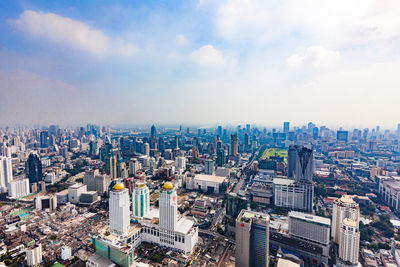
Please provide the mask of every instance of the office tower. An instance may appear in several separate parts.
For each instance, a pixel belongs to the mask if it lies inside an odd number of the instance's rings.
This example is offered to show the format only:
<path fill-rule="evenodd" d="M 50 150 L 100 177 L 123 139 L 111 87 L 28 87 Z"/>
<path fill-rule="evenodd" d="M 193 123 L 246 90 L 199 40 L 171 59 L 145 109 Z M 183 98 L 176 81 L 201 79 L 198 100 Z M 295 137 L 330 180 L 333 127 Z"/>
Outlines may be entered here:
<path fill-rule="evenodd" d="M 338 130 L 337 133 L 337 141 L 342 141 L 347 143 L 348 141 L 348 131 Z"/>
<path fill-rule="evenodd" d="M 27 162 L 26 163 L 26 173 L 29 179 L 29 183 L 36 183 L 42 180 L 42 166 L 41 161 L 38 155 L 34 153 L 31 153 L 28 158 Z"/>
<path fill-rule="evenodd" d="M 319 128 L 318 127 L 314 127 L 313 130 L 313 139 L 318 139 L 319 135 Z"/>
<path fill-rule="evenodd" d="M 293 178 L 295 169 L 296 163 L 297 152 L 298 146 L 292 145 L 290 145 L 288 151 L 288 160 L 287 175 L 289 178 Z"/>
<path fill-rule="evenodd" d="M 162 152 L 165 150 L 165 142 L 163 137 L 159 137 L 158 140 L 158 149 L 161 153 Z"/>
<path fill-rule="evenodd" d="M 358 222 L 360 213 L 359 206 L 353 199 L 352 196 L 344 195 L 339 199 L 335 200 L 333 204 L 332 219 L 332 229 L 331 234 L 332 238 L 335 243 L 339 243 L 339 235 L 342 223 L 345 218 L 349 218 L 353 220 Z"/>
<path fill-rule="evenodd" d="M 117 183 L 110 192 L 109 205 L 109 216 L 110 226 L 111 230 L 119 234 L 123 235 L 127 234 L 130 226 L 130 206 L 129 193 L 127 188 L 121 183 Z"/>
<path fill-rule="evenodd" d="M 113 151 L 111 151 L 111 154 L 105 158 L 105 172 L 110 176 L 112 180 L 117 178 L 117 158 Z"/>
<path fill-rule="evenodd" d="M 40 243 L 31 248 L 26 249 L 26 256 L 27 266 L 40 266 L 40 264 L 42 261 L 42 247 Z"/>
<path fill-rule="evenodd" d="M 139 169 L 139 163 L 137 159 L 133 158 L 131 158 L 129 162 L 129 175 L 132 176 L 136 174 L 136 173 Z"/>
<path fill-rule="evenodd" d="M 359 247 L 360 239 L 360 234 L 359 230 L 358 221 L 354 220 L 350 218 L 345 218 L 342 222 L 339 235 L 340 235 L 339 250 L 339 258 L 344 262 L 349 262 L 354 265 L 358 264 Z"/>
<path fill-rule="evenodd" d="M 205 174 L 212 175 L 214 175 L 215 172 L 214 161 L 209 159 L 210 160 L 206 160 L 205 165 Z"/>
<path fill-rule="evenodd" d="M 250 133 L 250 124 L 246 124 L 246 132 L 249 133 Z"/>
<path fill-rule="evenodd" d="M 142 218 L 147 215 L 150 210 L 150 195 L 149 190 L 145 182 L 136 182 L 135 186 L 132 192 L 132 215 L 135 217 Z"/>
<path fill-rule="evenodd" d="M 159 219 L 160 231 L 161 236 L 164 242 L 168 243 L 171 242 L 173 243 L 174 237 L 174 231 L 176 230 L 178 213 L 177 212 L 177 195 L 176 191 L 171 182 L 165 182 L 160 192 L 159 203 L 159 209 L 160 215 Z"/>
<path fill-rule="evenodd" d="M 150 147 L 149 143 L 145 142 L 147 143 L 144 143 L 143 148 L 143 154 L 149 156 L 150 154 Z"/>
<path fill-rule="evenodd" d="M 95 191 L 101 195 L 105 193 L 107 191 L 108 187 L 111 182 L 111 180 L 109 176 L 104 174 L 99 174 L 99 170 L 95 169 L 97 170 L 86 171 L 84 176 L 83 179 L 83 184 L 87 186 L 87 191 Z"/>
<path fill-rule="evenodd" d="M 235 266 L 240 267 L 251 267 L 249 266 L 265 267 L 269 267 L 269 224 L 270 220 L 269 215 L 252 211 L 242 210 L 236 220 L 235 227 L 235 234 L 236 248 L 235 255 L 236 261 Z"/>
<path fill-rule="evenodd" d="M 248 133 L 245 133 L 244 136 L 244 150 L 247 152 L 249 148 L 250 143 L 250 139 Z"/>
<path fill-rule="evenodd" d="M 156 140 L 156 128 L 153 124 L 151 127 L 151 140 Z"/>
<path fill-rule="evenodd" d="M 12 163 L 12 159 L 7 157 L 0 156 L 0 192 L 5 192 L 7 188 L 8 183 L 12 181 L 13 180 Z"/>
<path fill-rule="evenodd" d="M 231 138 L 231 154 L 232 156 L 236 156 L 238 153 L 238 138 L 236 134 L 234 136 L 232 133 Z"/>
<path fill-rule="evenodd" d="M 40 144 L 41 148 L 47 148 L 48 146 L 48 138 L 49 136 L 48 131 L 42 131 L 40 134 Z"/>
<path fill-rule="evenodd" d="M 185 170 L 186 168 L 186 158 L 184 156 L 180 156 L 175 159 L 175 168 L 178 170 Z"/>
<path fill-rule="evenodd" d="M 295 211 L 290 211 L 288 215 L 289 219 L 288 222 L 290 235 L 298 238 L 303 239 L 316 243 L 323 245 L 329 245 L 330 235 L 330 231 L 331 223 L 330 219 L 322 217 L 312 215 Z"/>
<path fill-rule="evenodd" d="M 13 199 L 20 198 L 26 196 L 30 194 L 30 190 L 29 179 L 15 179 L 9 182 L 7 187 L 8 189 L 8 197 Z"/>
<path fill-rule="evenodd" d="M 284 133 L 288 133 L 290 130 L 290 122 L 284 122 L 283 125 L 283 131 Z"/>
<path fill-rule="evenodd" d="M 288 177 L 294 177 L 297 182 L 301 181 L 308 182 L 312 182 L 313 168 L 313 150 L 305 147 L 296 146 L 290 145 L 288 152 Z"/>
<path fill-rule="evenodd" d="M 174 140 L 174 144 L 173 148 L 176 149 L 180 148 L 179 147 L 179 137 L 177 136 L 175 136 Z"/>
<path fill-rule="evenodd" d="M 218 134 L 221 138 L 222 134 L 222 126 L 218 126 Z"/>
<path fill-rule="evenodd" d="M 217 151 L 217 166 L 222 167 L 225 163 L 225 150 L 221 148 L 220 147 Z"/>

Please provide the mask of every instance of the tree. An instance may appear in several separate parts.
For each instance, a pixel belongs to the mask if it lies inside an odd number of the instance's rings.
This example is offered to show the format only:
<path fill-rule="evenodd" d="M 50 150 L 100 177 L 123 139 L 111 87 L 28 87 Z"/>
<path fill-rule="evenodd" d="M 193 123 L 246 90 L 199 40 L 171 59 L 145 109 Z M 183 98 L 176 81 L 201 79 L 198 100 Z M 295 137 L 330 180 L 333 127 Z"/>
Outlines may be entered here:
<path fill-rule="evenodd" d="M 160 254 L 154 254 L 152 258 L 153 261 L 159 263 L 163 262 L 162 261 L 162 258 Z"/>

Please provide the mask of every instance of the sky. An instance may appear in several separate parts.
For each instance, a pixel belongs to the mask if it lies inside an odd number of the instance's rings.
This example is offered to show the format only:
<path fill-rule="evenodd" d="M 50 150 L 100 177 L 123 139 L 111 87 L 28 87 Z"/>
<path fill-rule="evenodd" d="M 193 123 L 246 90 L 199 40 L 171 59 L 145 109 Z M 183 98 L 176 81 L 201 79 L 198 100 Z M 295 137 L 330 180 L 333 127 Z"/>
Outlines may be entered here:
<path fill-rule="evenodd" d="M 123 124 L 184 124 L 199 125 L 234 124 L 281 125 L 283 121 L 290 121 L 294 125 L 302 125 L 310 121 L 321 125 L 351 127 L 373 127 L 377 125 L 393 129 L 400 120 L 400 0 L 252 0 L 112 1 L 42 1 L 2 0 L 0 4 L 0 124 L 85 124 L 89 122 L 112 125 Z"/>

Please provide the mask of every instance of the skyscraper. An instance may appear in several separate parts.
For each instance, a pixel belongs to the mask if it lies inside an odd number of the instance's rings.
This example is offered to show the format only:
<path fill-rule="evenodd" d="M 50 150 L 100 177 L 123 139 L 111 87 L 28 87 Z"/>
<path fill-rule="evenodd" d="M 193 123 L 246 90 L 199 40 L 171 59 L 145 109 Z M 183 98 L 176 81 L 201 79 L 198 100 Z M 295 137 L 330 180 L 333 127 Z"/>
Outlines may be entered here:
<path fill-rule="evenodd" d="M 4 193 L 7 188 L 8 183 L 12 181 L 13 180 L 12 163 L 12 159 L 7 157 L 0 156 L 0 191 Z"/>
<path fill-rule="evenodd" d="M 238 138 L 236 134 L 232 134 L 231 137 L 231 154 L 232 156 L 236 156 L 238 153 Z"/>
<path fill-rule="evenodd" d="M 217 151 L 217 166 L 222 167 L 225 163 L 225 150 L 221 148 L 220 147 Z"/>
<path fill-rule="evenodd" d="M 284 133 L 288 133 L 290 129 L 290 122 L 284 122 L 283 125 L 283 131 Z"/>
<path fill-rule="evenodd" d="M 221 138 L 222 134 L 222 126 L 218 126 L 218 134 Z"/>
<path fill-rule="evenodd" d="M 346 142 L 348 141 L 348 131 L 338 130 L 337 133 L 337 141 L 341 141 Z"/>
<path fill-rule="evenodd" d="M 42 166 L 41 161 L 38 155 L 34 153 L 31 153 L 28 158 L 27 162 L 26 163 L 26 173 L 29 179 L 29 183 L 36 183 L 40 181 L 42 181 Z"/>
<path fill-rule="evenodd" d="M 48 131 L 42 131 L 40 134 L 40 144 L 41 148 L 47 148 L 48 146 L 48 138 L 49 136 Z"/>
<path fill-rule="evenodd" d="M 147 215 L 150 210 L 150 196 L 149 189 L 147 186 L 145 182 L 136 182 L 135 186 L 132 192 L 132 216 L 142 218 Z"/>
<path fill-rule="evenodd" d="M 293 177 L 297 181 L 304 181 L 311 182 L 313 173 L 313 150 L 305 147 L 301 147 L 296 145 L 290 145 L 288 152 L 288 177 Z"/>
<path fill-rule="evenodd" d="M 268 214 L 261 213 L 245 210 L 243 209 L 238 216 L 236 220 L 235 233 L 236 248 L 235 255 L 236 261 L 235 265 L 238 267 L 248 267 L 252 266 L 259 267 L 269 267 L 269 225 L 270 219 Z"/>
<path fill-rule="evenodd" d="M 110 192 L 109 205 L 109 215 L 110 229 L 115 232 L 122 235 L 127 234 L 130 226 L 130 209 L 129 192 L 127 188 L 121 183 L 117 183 Z"/>
<path fill-rule="evenodd" d="M 171 182 L 166 182 L 160 192 L 159 203 L 159 209 L 160 215 L 159 219 L 160 231 L 160 241 L 169 244 L 174 244 L 174 240 L 175 232 L 177 225 L 178 217 L 177 219 L 178 214 L 177 207 L 177 195 L 176 191 Z"/>
<path fill-rule="evenodd" d="M 215 171 L 214 165 L 214 161 L 210 159 L 208 160 L 206 160 L 205 165 L 205 174 L 212 175 L 214 175 Z"/>
<path fill-rule="evenodd" d="M 151 140 L 156 140 L 156 127 L 153 125 L 152 124 L 151 131 Z"/>
<path fill-rule="evenodd" d="M 342 222 L 340 229 L 339 258 L 344 262 L 349 262 L 354 265 L 358 264 L 359 247 L 360 239 L 360 234 L 359 230 L 358 221 L 349 218 L 345 218 Z"/>
<path fill-rule="evenodd" d="M 344 195 L 339 199 L 335 200 L 333 204 L 332 219 L 332 229 L 331 234 L 332 238 L 335 243 L 339 243 L 340 235 L 341 224 L 345 218 L 349 218 L 353 220 L 358 222 L 360 213 L 359 206 L 353 199 L 352 196 Z"/>

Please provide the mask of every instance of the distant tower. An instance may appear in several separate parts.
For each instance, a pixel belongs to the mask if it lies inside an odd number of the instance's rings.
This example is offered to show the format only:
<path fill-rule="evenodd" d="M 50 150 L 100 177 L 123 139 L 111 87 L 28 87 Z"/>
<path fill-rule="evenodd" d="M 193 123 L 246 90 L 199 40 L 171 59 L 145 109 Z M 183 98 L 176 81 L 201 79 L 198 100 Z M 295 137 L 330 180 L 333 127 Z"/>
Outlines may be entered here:
<path fill-rule="evenodd" d="M 151 131 L 151 140 L 155 140 L 156 138 L 156 127 L 153 125 L 152 124 Z"/>
<path fill-rule="evenodd" d="M 150 209 L 150 198 L 149 189 L 146 184 L 145 182 L 136 182 L 135 187 L 132 192 L 132 216 L 141 218 L 147 215 Z"/>
<path fill-rule="evenodd" d="M 290 122 L 284 122 L 283 125 L 283 131 L 284 133 L 288 133 L 290 129 Z"/>
<path fill-rule="evenodd" d="M 40 144 L 41 148 L 47 148 L 48 146 L 48 138 L 49 136 L 48 131 L 42 131 L 40 134 Z"/>
<path fill-rule="evenodd" d="M 129 192 L 127 188 L 121 183 L 117 183 L 110 192 L 109 205 L 109 213 L 110 229 L 115 232 L 122 235 L 127 234 L 130 226 L 130 207 Z"/>
<path fill-rule="evenodd" d="M 36 183 L 40 181 L 42 181 L 42 166 L 41 161 L 38 155 L 33 153 L 31 153 L 28 158 L 27 162 L 26 163 L 26 173 L 29 179 L 29 183 Z"/>
<path fill-rule="evenodd" d="M 231 154 L 232 156 L 236 156 L 238 153 L 238 138 L 236 134 L 235 135 L 231 135 Z"/>

